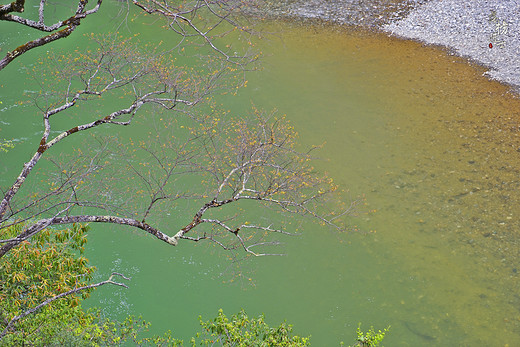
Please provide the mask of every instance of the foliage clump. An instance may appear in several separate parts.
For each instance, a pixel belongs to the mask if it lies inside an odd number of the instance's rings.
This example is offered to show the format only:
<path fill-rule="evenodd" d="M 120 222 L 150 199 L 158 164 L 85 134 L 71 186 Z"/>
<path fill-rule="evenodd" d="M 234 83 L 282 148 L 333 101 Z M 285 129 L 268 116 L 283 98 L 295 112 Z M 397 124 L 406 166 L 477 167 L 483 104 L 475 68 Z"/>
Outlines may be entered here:
<path fill-rule="evenodd" d="M 272 328 L 266 323 L 263 315 L 256 317 L 249 318 L 243 310 L 229 318 L 224 314 L 222 310 L 219 310 L 218 315 L 214 320 L 200 323 L 204 332 L 197 334 L 197 338 L 202 338 L 199 345 L 208 346 L 235 346 L 246 347 L 251 346 L 266 347 L 270 346 L 289 347 L 293 347 L 310 346 L 310 338 L 297 336 L 292 334 L 292 326 L 284 322 L 277 327 Z M 196 340 L 192 338 L 192 345 L 196 346 Z"/>
<path fill-rule="evenodd" d="M 11 140 L 0 140 L 0 152 L 7 152 L 11 149 L 15 147 L 14 146 Z M 0 103 L 1 105 L 1 101 Z"/>
<path fill-rule="evenodd" d="M 46 229 L 34 237 L 31 242 L 25 241 L 6 255 L 0 262 L 0 334 L 11 320 L 29 310 L 45 300 L 57 295 L 86 284 L 92 277 L 94 267 L 88 265 L 88 261 L 83 255 L 87 226 L 73 225 L 71 229 L 60 230 Z M 80 294 L 68 296 L 44 307 L 29 318 L 15 324 L 12 330 L 17 333 L 8 334 L 2 342 L 8 341 L 8 345 L 17 345 L 23 341 L 29 340 L 35 344 L 45 344 L 49 342 L 42 336 L 52 336 L 62 324 L 56 324 L 59 320 L 68 321 L 79 318 L 81 310 L 79 306 L 80 300 L 89 297 L 89 291 L 84 291 Z M 15 237 L 23 226 L 17 225 L 2 230 L 4 239 Z"/>
<path fill-rule="evenodd" d="M 357 343 L 353 346 L 362 347 L 377 347 L 381 343 L 384 338 L 386 333 L 390 330 L 390 325 L 382 331 L 378 329 L 377 333 L 371 325 L 370 329 L 366 332 L 361 331 L 361 323 L 357 329 Z"/>
<path fill-rule="evenodd" d="M 86 235 L 88 227 L 75 223 L 71 228 L 60 230 L 48 228 L 35 235 L 30 241 L 26 241 L 0 259 L 0 345 L 11 346 L 31 345 L 40 346 L 93 346 L 118 345 L 127 340 L 137 341 L 138 333 L 148 328 L 150 324 L 130 316 L 123 322 L 119 323 L 102 318 L 100 312 L 95 310 L 85 311 L 81 305 L 82 300 L 87 299 L 93 289 L 89 288 L 53 301 L 21 319 L 22 314 L 30 311 L 40 304 L 59 295 L 87 285 L 92 279 L 95 267 L 89 265 L 87 260 L 83 255 L 87 240 Z M 16 237 L 23 225 L 19 224 L 2 229 L 2 238 Z M 172 342 L 173 338 L 169 337 L 161 341 Z M 147 343 L 150 339 L 140 340 Z"/>

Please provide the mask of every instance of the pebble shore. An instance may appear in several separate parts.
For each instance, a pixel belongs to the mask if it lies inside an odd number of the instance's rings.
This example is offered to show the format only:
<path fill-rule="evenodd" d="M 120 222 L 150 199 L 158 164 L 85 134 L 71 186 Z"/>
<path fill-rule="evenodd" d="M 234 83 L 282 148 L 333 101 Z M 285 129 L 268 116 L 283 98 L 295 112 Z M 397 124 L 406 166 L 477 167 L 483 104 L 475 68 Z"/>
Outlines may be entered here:
<path fill-rule="evenodd" d="M 360 26 L 371 28 L 380 28 L 384 25 L 403 18 L 415 7 L 427 1 L 428 0 L 284 0 L 280 0 L 280 12 L 287 17 L 324 20 L 341 24 Z"/>
<path fill-rule="evenodd" d="M 429 44 L 446 46 L 455 54 L 465 57 L 485 66 L 489 69 L 486 73 L 489 77 L 513 86 L 516 91 L 520 91 L 520 0 L 473 0 L 469 1 L 451 0 L 444 0 L 440 1 L 432 1 L 415 8 L 403 19 L 385 25 L 381 28 L 390 34 L 405 38 L 414 39 Z"/>
<path fill-rule="evenodd" d="M 276 12 L 285 17 L 323 20 L 339 24 L 359 26 L 380 31 L 403 38 L 416 40 L 431 45 L 439 45 L 447 47 L 451 53 L 467 58 L 489 69 L 486 73 L 488 77 L 510 85 L 518 92 L 520 88 L 520 0 L 470 0 L 466 1 L 456 0 L 279 0 Z"/>

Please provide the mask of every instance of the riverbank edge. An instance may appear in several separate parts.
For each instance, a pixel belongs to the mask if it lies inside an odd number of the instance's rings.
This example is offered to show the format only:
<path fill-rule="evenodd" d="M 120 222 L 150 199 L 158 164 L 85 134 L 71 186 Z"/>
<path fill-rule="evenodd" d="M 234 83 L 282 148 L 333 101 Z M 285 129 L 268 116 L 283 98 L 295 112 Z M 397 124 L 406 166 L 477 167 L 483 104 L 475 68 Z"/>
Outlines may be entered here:
<path fill-rule="evenodd" d="M 489 79 L 497 81 L 509 86 L 516 94 L 520 93 L 520 16 L 520 3 L 516 0 L 504 0 L 498 3 L 481 0 L 476 0 L 466 3 L 455 0 L 435 0 L 421 5 L 415 8 L 404 18 L 381 27 L 382 31 L 396 37 L 418 41 L 424 44 L 445 47 L 450 54 L 459 56 L 469 61 L 482 66 L 488 70 L 484 73 Z"/>
<path fill-rule="evenodd" d="M 486 69 L 485 76 L 508 86 L 515 95 L 520 94 L 520 44 L 520 3 L 516 0 L 504 0 L 499 3 L 477 0 L 466 3 L 455 0 L 336 0 L 325 2 L 318 0 L 280 0 L 276 3 L 270 3 L 271 14 L 275 17 L 298 21 L 306 21 L 313 23 L 324 22 L 378 32 L 401 39 L 416 41 L 428 46 L 437 46 L 446 50 L 447 54 L 459 56 L 471 63 L 479 65 Z"/>

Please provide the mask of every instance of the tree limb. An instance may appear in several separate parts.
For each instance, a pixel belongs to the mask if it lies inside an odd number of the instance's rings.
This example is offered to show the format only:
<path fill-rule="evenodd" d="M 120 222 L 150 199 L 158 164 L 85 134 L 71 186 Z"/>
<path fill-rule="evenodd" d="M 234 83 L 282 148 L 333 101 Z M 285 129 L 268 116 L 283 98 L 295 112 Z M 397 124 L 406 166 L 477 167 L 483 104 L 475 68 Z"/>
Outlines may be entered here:
<path fill-rule="evenodd" d="M 64 21 L 60 21 L 51 26 L 46 26 L 44 23 L 43 8 L 45 1 L 41 0 L 39 12 L 39 21 L 37 22 L 10 14 L 10 12 L 23 12 L 25 0 L 16 0 L 10 4 L 0 7 L 0 20 L 9 21 L 33 28 L 41 31 L 53 33 L 28 42 L 7 53 L 4 58 L 0 59 L 0 71 L 15 59 L 25 53 L 34 48 L 43 46 L 54 41 L 67 37 L 80 25 L 81 20 L 85 18 L 89 15 L 97 12 L 102 4 L 102 0 L 97 0 L 96 6 L 90 10 L 85 11 L 85 7 L 89 0 L 79 0 L 77 9 L 75 14 Z M 55 32 L 58 29 L 65 26 L 65 28 Z"/>
<path fill-rule="evenodd" d="M 12 12 L 17 12 L 21 13 L 25 11 L 24 10 L 25 0 L 15 0 L 9 4 L 0 6 L 0 17 Z"/>
<path fill-rule="evenodd" d="M 167 243 L 176 246 L 178 238 L 174 237 L 170 237 L 155 228 L 144 222 L 133 219 L 114 216 L 88 215 L 79 215 L 77 216 L 73 216 L 57 217 L 42 219 L 27 228 L 15 238 L 7 241 L 6 244 L 0 247 L 0 259 L 13 248 L 49 226 L 54 225 L 58 225 L 78 223 L 107 223 L 131 226 L 143 230 L 161 240 Z"/>

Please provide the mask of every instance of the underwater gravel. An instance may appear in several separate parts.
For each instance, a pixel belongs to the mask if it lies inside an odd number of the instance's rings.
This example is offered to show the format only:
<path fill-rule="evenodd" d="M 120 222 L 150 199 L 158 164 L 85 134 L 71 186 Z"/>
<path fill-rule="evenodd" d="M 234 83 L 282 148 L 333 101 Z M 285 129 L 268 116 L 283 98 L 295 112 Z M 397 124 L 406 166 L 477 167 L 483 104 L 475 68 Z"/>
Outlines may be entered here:
<path fill-rule="evenodd" d="M 371 28 L 380 28 L 384 25 L 396 20 L 404 18 L 409 12 L 412 9 L 420 4 L 424 3 L 428 0 L 272 0 L 268 1 L 268 7 L 272 13 L 285 17 L 301 19 L 315 19 L 332 22 L 339 24 L 361 26 Z"/>
<path fill-rule="evenodd" d="M 393 36 L 421 41 L 426 44 L 447 46 L 451 53 L 467 58 L 490 69 L 486 73 L 489 77 L 510 85 L 520 93 L 520 0 L 350 0 L 268 0 L 268 7 L 273 15 L 300 20 L 320 20 L 345 25 L 359 26 L 385 32 Z"/>
<path fill-rule="evenodd" d="M 502 0 L 498 1 L 484 0 L 461 1 L 457 0 L 439 0 L 426 3 L 411 10 L 405 18 L 383 25 L 382 29 L 390 34 L 405 38 L 418 40 L 424 43 L 449 47 L 453 53 L 470 59 L 490 69 L 486 73 L 489 77 L 513 86 L 516 91 L 520 91 L 520 0 Z"/>

